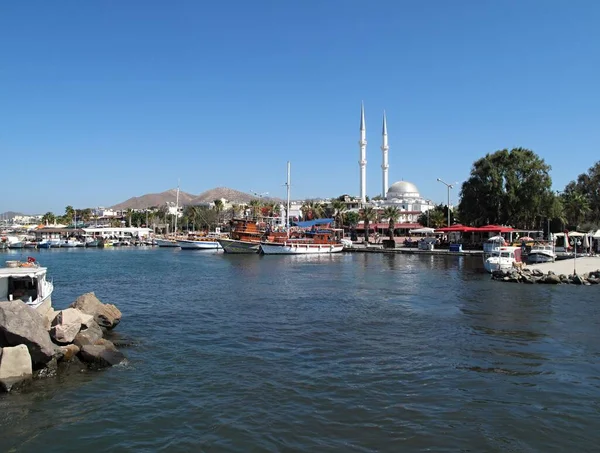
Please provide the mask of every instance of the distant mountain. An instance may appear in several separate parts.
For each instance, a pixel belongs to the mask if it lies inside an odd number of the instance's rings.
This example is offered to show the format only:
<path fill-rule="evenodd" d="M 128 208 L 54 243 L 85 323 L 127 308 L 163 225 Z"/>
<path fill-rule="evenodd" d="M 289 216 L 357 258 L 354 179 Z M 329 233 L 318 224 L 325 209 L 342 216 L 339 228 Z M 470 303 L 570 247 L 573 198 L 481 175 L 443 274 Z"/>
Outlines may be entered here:
<path fill-rule="evenodd" d="M 195 204 L 211 202 L 217 199 L 225 199 L 232 203 L 239 204 L 246 204 L 257 197 L 253 195 L 236 190 L 224 187 L 219 187 L 208 190 L 193 198 L 191 204 Z"/>
<path fill-rule="evenodd" d="M 161 206 L 168 202 L 172 202 L 175 203 L 177 199 L 177 189 L 171 189 L 161 193 L 148 194 L 137 197 L 133 197 L 110 208 L 117 210 L 132 209 L 143 209 L 155 206 Z M 190 204 L 191 200 L 193 200 L 195 196 L 185 192 L 179 191 L 179 205 L 185 205 Z"/>
<path fill-rule="evenodd" d="M 8 211 L 0 214 L 0 219 L 11 219 L 15 217 L 16 216 L 21 216 L 25 214 L 18 212 Z"/>

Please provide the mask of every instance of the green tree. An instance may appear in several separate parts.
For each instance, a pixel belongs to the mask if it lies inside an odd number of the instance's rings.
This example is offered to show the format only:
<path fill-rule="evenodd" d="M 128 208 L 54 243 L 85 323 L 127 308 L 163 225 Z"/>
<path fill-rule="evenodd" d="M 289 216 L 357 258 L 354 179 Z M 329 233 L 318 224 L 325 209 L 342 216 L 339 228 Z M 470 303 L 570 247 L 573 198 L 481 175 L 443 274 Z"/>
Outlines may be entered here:
<path fill-rule="evenodd" d="M 46 225 L 54 224 L 56 220 L 56 216 L 51 212 L 46 212 L 42 217 L 41 221 Z"/>
<path fill-rule="evenodd" d="M 333 210 L 333 214 L 335 222 L 337 228 L 342 228 L 344 224 L 344 214 L 347 209 L 346 203 L 337 199 L 332 202 L 331 206 Z"/>
<path fill-rule="evenodd" d="M 372 206 L 367 206 L 359 211 L 360 219 L 364 221 L 364 236 L 366 242 L 369 238 L 369 226 L 371 222 L 375 222 L 378 217 L 378 213 Z"/>
<path fill-rule="evenodd" d="M 516 148 L 509 151 L 505 149 L 489 154 L 473 163 L 469 179 L 463 183 L 460 194 L 459 215 L 464 223 L 479 226 L 487 224 L 510 224 L 522 228 L 536 228 L 541 220 L 547 218 L 550 207 L 547 202 L 551 194 L 551 180 L 549 173 L 551 167 L 532 151 L 524 148 Z"/>
<path fill-rule="evenodd" d="M 388 218 L 388 234 L 390 240 L 394 240 L 394 233 L 395 225 L 397 221 L 400 216 L 400 210 L 395 206 L 389 206 L 384 209 L 382 214 L 383 218 Z"/>
<path fill-rule="evenodd" d="M 359 213 L 355 211 L 349 211 L 345 213 L 344 214 L 344 220 L 347 225 L 351 227 L 356 227 L 360 219 Z"/>
<path fill-rule="evenodd" d="M 447 208 L 444 204 L 439 204 L 434 207 L 426 212 L 420 214 L 417 221 L 421 225 L 433 228 L 439 228 L 443 227 L 447 225 Z M 451 210 L 451 223 L 453 223 L 452 214 Z"/>
<path fill-rule="evenodd" d="M 262 205 L 262 203 L 260 199 L 252 199 L 249 203 L 249 205 L 252 210 L 252 214 L 255 219 L 257 216 L 257 214 Z"/>
<path fill-rule="evenodd" d="M 67 205 L 65 209 L 65 213 L 63 216 L 65 223 L 69 223 L 69 224 L 73 221 L 75 214 L 75 210 L 71 205 Z"/>
<path fill-rule="evenodd" d="M 586 200 L 589 209 L 587 211 L 583 220 L 591 224 L 597 224 L 600 220 L 600 161 L 599 161 L 589 168 L 587 172 L 579 175 L 576 180 L 572 181 L 565 187 L 564 194 L 576 192 L 582 195 Z"/>
<path fill-rule="evenodd" d="M 577 229 L 588 217 L 591 211 L 590 204 L 588 200 L 588 197 L 577 190 L 572 190 L 562 195 L 562 201 L 565 217 L 568 225 L 574 229 Z"/>

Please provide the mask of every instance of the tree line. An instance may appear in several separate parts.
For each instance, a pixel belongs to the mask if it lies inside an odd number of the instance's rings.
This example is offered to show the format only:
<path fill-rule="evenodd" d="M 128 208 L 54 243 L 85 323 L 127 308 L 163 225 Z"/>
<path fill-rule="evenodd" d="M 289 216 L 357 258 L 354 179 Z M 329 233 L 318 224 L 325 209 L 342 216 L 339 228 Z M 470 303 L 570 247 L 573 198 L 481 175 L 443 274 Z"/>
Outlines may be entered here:
<path fill-rule="evenodd" d="M 562 191 L 552 191 L 551 167 L 533 151 L 523 148 L 515 148 L 510 150 L 504 149 L 488 154 L 474 162 L 468 179 L 462 184 L 456 220 L 466 225 L 479 226 L 490 224 L 511 225 L 516 228 L 547 231 L 548 227 L 554 232 L 570 229 L 590 230 L 600 227 L 600 161 L 566 185 Z"/>

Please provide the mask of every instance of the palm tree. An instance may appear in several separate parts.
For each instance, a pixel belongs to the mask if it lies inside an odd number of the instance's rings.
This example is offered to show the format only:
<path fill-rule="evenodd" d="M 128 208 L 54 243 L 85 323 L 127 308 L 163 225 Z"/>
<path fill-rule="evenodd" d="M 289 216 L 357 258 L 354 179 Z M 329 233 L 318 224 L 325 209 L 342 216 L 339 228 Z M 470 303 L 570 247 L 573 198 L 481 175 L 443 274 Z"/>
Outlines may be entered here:
<path fill-rule="evenodd" d="M 569 223 L 570 224 L 577 228 L 580 223 L 584 221 L 588 213 L 591 211 L 588 199 L 581 193 L 574 191 L 565 195 L 563 203 L 565 215 Z"/>
<path fill-rule="evenodd" d="M 195 227 L 199 217 L 199 215 L 200 207 L 191 205 L 186 207 L 184 210 L 184 215 L 187 219 L 187 222 L 192 224 L 192 230 L 196 231 L 195 230 Z"/>
<path fill-rule="evenodd" d="M 395 224 L 400 216 L 400 210 L 395 206 L 389 206 L 384 209 L 383 213 L 383 217 L 388 219 L 388 234 L 390 240 L 394 240 L 394 234 Z"/>
<path fill-rule="evenodd" d="M 63 218 L 64 218 L 67 223 L 68 223 L 72 222 L 75 214 L 75 212 L 74 208 L 70 205 L 67 205 L 65 209 L 65 214 Z"/>
<path fill-rule="evenodd" d="M 260 199 L 252 199 L 249 203 L 249 205 L 252 209 L 253 217 L 257 218 L 257 213 L 258 209 L 262 206 L 262 203 Z"/>
<path fill-rule="evenodd" d="M 334 200 L 332 203 L 332 208 L 334 211 L 334 217 L 336 225 L 337 228 L 341 228 L 343 227 L 344 219 L 344 213 L 347 209 L 347 205 L 342 201 L 338 200 Z"/>
<path fill-rule="evenodd" d="M 128 224 L 131 229 L 132 223 L 133 209 L 129 208 L 126 211 L 126 215 L 128 219 Z"/>
<path fill-rule="evenodd" d="M 45 225 L 54 224 L 56 220 L 56 219 L 55 215 L 51 212 L 46 212 L 48 213 L 44 214 L 41 220 Z"/>
<path fill-rule="evenodd" d="M 429 225 L 433 228 L 441 228 L 447 225 L 447 218 L 443 211 L 435 209 L 429 210 Z"/>
<path fill-rule="evenodd" d="M 376 210 L 372 207 L 368 206 L 360 210 L 359 217 L 360 215 L 360 219 L 364 221 L 364 229 L 365 227 L 364 233 L 365 241 L 369 241 L 369 225 L 371 221 L 376 221 L 378 214 Z"/>

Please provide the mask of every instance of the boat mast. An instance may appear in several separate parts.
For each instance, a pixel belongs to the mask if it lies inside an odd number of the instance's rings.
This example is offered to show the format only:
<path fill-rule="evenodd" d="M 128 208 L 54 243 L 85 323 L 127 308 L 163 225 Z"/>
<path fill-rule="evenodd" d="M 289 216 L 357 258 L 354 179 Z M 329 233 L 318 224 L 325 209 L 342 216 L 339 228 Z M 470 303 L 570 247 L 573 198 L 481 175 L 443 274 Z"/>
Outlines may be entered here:
<path fill-rule="evenodd" d="M 176 208 L 174 226 L 174 234 L 177 235 L 177 228 L 178 210 L 178 203 L 180 187 L 180 183 L 178 179 L 177 195 L 176 196 Z"/>
<path fill-rule="evenodd" d="M 286 184 L 287 194 L 286 218 L 286 230 L 289 230 L 290 222 L 289 223 L 290 202 L 290 180 L 291 176 L 290 165 L 290 161 L 288 161 L 287 164 L 287 180 Z"/>

